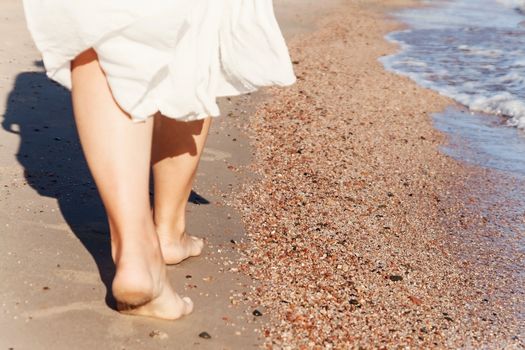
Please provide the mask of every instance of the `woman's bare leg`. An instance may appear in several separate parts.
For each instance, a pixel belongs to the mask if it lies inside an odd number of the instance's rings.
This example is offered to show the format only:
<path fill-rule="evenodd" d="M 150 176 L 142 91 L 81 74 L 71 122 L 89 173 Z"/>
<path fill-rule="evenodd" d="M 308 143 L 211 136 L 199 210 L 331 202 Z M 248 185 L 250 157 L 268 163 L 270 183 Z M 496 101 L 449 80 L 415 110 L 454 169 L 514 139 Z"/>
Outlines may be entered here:
<path fill-rule="evenodd" d="M 110 227 L 113 259 L 116 265 L 116 273 L 112 286 L 113 294 L 122 312 L 169 319 L 175 319 L 192 311 L 192 304 L 190 298 L 180 298 L 172 289 L 167 279 L 165 267 L 151 214 L 148 186 L 150 165 L 153 118 L 149 118 L 145 123 L 132 123 L 128 115 L 120 109 L 114 100 L 98 62 L 95 51 L 91 49 L 79 55 L 72 63 L 72 98 L 76 123 L 83 150 L 106 210 Z"/>
<path fill-rule="evenodd" d="M 167 118 L 158 114 L 155 118 L 152 159 L 154 179 L 154 190 L 155 194 L 154 207 L 154 219 L 157 233 L 159 237 L 164 258 L 167 264 L 175 264 L 191 256 L 196 256 L 201 253 L 203 246 L 203 240 L 186 233 L 185 210 L 192 186 L 196 171 L 208 133 L 211 120 L 210 116 L 203 120 L 188 122 L 179 121 Z"/>

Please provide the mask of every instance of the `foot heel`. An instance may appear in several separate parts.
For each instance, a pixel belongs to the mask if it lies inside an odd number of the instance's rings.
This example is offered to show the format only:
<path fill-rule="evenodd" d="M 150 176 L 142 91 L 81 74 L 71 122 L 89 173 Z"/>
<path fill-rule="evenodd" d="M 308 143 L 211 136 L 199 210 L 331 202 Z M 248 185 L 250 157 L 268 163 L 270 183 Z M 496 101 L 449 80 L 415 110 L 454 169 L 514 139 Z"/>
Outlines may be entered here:
<path fill-rule="evenodd" d="M 117 302 L 117 307 L 120 312 L 122 306 L 122 310 L 130 310 L 141 306 L 146 304 L 152 300 L 152 296 L 150 294 L 141 292 L 122 292 L 114 296 Z"/>

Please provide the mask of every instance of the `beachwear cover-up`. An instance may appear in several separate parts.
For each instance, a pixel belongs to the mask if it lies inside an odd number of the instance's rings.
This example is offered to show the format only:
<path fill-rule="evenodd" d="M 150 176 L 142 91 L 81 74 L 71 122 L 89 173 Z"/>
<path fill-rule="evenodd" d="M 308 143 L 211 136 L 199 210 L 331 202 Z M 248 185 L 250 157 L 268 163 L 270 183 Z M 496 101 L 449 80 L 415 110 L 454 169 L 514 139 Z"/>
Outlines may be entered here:
<path fill-rule="evenodd" d="M 168 117 L 187 121 L 220 115 L 216 97 L 237 95 L 254 91 L 261 87 L 273 85 L 284 86 L 294 84 L 295 78 L 287 47 L 275 17 L 272 0 L 24 0 L 24 7 L 28 28 L 35 43 L 42 56 L 47 76 L 67 88 L 71 89 L 70 62 L 80 53 L 89 48 L 95 50 L 115 100 L 131 117 L 134 122 L 144 121 L 158 111 Z"/>

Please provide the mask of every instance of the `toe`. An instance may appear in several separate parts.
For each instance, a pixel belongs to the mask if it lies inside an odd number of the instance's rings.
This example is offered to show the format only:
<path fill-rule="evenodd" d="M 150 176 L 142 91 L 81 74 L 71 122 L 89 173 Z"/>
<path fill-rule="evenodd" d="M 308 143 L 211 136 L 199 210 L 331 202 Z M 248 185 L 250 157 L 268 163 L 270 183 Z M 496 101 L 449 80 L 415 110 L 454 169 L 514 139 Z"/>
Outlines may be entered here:
<path fill-rule="evenodd" d="M 192 312 L 193 308 L 193 304 L 192 300 L 188 297 L 183 297 L 182 300 L 183 300 L 185 305 L 185 309 L 184 314 L 186 315 Z"/>
<path fill-rule="evenodd" d="M 204 240 L 196 237 L 192 237 L 194 238 L 193 240 L 192 255 L 198 255 L 202 252 L 204 244 Z"/>

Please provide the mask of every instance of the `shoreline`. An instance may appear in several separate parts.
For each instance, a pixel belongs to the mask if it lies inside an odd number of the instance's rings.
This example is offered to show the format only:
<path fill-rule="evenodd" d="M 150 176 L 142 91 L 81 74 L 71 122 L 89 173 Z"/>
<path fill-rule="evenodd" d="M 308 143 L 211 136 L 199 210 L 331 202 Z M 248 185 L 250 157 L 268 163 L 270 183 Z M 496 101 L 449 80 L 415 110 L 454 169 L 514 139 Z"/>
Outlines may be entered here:
<path fill-rule="evenodd" d="M 376 58 L 396 51 L 396 46 L 386 42 L 384 35 L 402 26 L 387 16 L 386 1 L 375 1 L 364 4 L 348 0 L 337 13 L 321 21 L 316 31 L 289 43 L 299 79 L 296 86 L 282 90 L 274 89 L 250 122 L 251 145 L 255 151 L 254 163 L 248 169 L 256 173 L 257 180 L 242 187 L 242 193 L 231 203 L 241 212 L 250 238 L 240 269 L 260 283 L 250 293 L 251 300 L 261 301 L 272 317 L 262 331 L 266 347 L 308 347 L 313 345 L 358 347 L 405 346 L 432 347 L 522 347 L 519 311 L 513 312 L 513 307 L 523 307 L 512 271 L 500 269 L 520 255 L 514 248 L 513 255 L 501 257 L 491 250 L 500 224 L 498 215 L 482 216 L 471 203 L 483 203 L 484 190 L 496 194 L 503 189 L 494 183 L 495 173 L 458 162 L 438 150 L 447 143 L 447 136 L 434 127 L 431 114 L 440 112 L 456 102 L 416 85 L 409 79 L 386 71 Z M 418 5 L 413 1 L 399 1 L 388 8 Z M 340 86 L 350 81 L 357 87 L 355 92 Z M 466 186 L 467 180 L 478 187 Z"/>
<path fill-rule="evenodd" d="M 425 38 L 415 39 L 421 29 L 426 18 L 431 21 L 453 8 L 462 13 L 456 13 L 460 18 L 465 15 L 465 9 L 461 10 L 462 2 L 457 3 L 425 4 L 421 7 L 402 9 L 393 13 L 393 18 L 407 24 L 408 31 L 402 29 L 390 33 L 386 36 L 387 40 L 400 45 L 401 50 L 392 55 L 387 56 L 380 59 L 388 71 L 411 78 L 419 85 L 433 90 L 454 100 L 449 107 L 433 116 L 434 124 L 449 137 L 449 144 L 442 148 L 445 153 L 467 163 L 509 172 L 516 176 L 524 178 L 525 174 L 525 162 L 518 155 L 525 152 L 525 136 L 518 126 L 510 123 L 516 116 L 512 114 L 506 116 L 503 111 L 483 112 L 478 105 L 472 112 L 461 103 L 461 94 L 452 92 L 457 81 L 448 87 L 438 75 L 436 83 L 425 79 L 421 72 L 421 68 L 409 68 L 404 61 L 414 59 L 424 66 L 427 59 L 419 56 L 414 50 L 423 49 Z M 461 40 L 460 30 L 447 39 L 440 30 L 431 29 L 427 35 L 437 35 L 435 44 L 446 50 L 446 40 Z M 517 22 L 516 16 L 523 17 L 502 4 L 494 3 L 495 11 L 502 17 L 501 11 L 506 11 L 504 16 L 510 16 L 509 21 Z M 476 28 L 485 28 L 482 24 L 478 23 L 484 11 L 480 10 L 472 19 Z M 435 64 L 439 65 L 439 57 L 446 57 L 440 54 L 441 49 L 429 54 L 428 60 L 438 60 Z M 481 87 L 480 100 L 489 98 L 486 91 Z M 449 58 L 453 60 L 462 58 L 456 57 L 457 53 L 452 52 Z M 451 25 L 451 30 L 455 26 L 444 19 L 444 25 Z M 427 68 L 432 71 L 436 67 L 432 64 Z M 477 84 L 483 85 L 483 78 L 477 77 L 481 80 Z M 496 21 L 495 26 L 501 25 L 501 21 Z M 467 97 L 463 102 L 470 104 Z M 483 45 L 490 45 L 490 41 Z M 410 27 L 415 24 L 415 28 Z"/>

